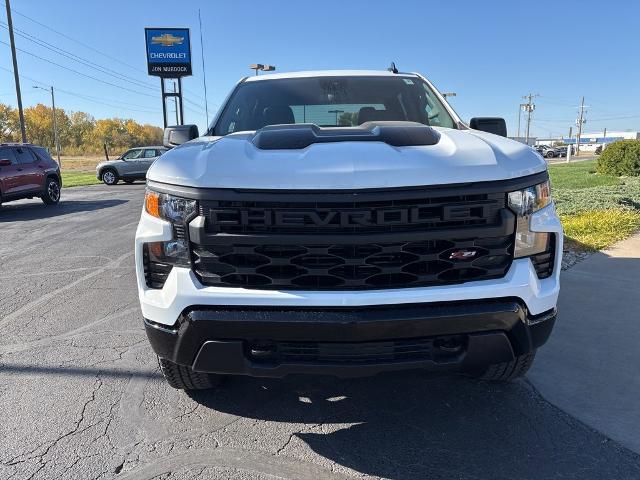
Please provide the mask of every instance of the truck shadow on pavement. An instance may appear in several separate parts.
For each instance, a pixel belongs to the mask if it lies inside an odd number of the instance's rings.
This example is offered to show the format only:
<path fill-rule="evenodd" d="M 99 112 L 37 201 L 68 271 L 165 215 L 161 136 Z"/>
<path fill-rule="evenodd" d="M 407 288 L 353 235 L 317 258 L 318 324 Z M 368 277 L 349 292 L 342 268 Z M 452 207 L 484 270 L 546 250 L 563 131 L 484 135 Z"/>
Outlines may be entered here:
<path fill-rule="evenodd" d="M 117 206 L 127 202 L 129 200 L 113 199 L 107 199 L 105 200 L 63 200 L 57 205 L 48 206 L 39 201 L 26 203 L 6 204 L 0 206 L 0 223 L 7 222 L 16 222 L 52 218 L 57 216 L 82 212 L 89 212 Z"/>
<path fill-rule="evenodd" d="M 189 394 L 195 402 L 221 412 L 281 424 L 278 428 L 287 428 L 287 423 L 295 424 L 297 429 L 278 453 L 298 457 L 304 454 L 304 443 L 317 454 L 337 464 L 365 474 L 397 479 L 436 478 L 458 479 L 625 478 L 640 478 L 640 464 L 638 457 L 544 401 L 526 379 L 509 384 L 495 384 L 459 377 L 434 376 L 419 372 L 404 372 L 363 379 L 299 378 L 282 381 L 232 377 L 215 392 L 193 392 Z"/>

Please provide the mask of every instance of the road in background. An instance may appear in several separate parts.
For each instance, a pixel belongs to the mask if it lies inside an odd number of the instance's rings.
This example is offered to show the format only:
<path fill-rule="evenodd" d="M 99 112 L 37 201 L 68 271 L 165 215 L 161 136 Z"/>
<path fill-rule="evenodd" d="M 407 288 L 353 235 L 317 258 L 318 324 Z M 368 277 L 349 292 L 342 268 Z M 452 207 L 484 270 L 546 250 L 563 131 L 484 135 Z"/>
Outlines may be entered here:
<path fill-rule="evenodd" d="M 143 199 L 143 185 L 65 188 L 60 206 L 47 208 L 38 200 L 14 202 L 0 207 L 0 383 L 0 478 L 165 479 L 221 478 L 266 479 L 374 478 L 537 479 L 640 479 L 640 457 L 546 402 L 525 379 L 502 386 L 458 377 L 441 377 L 418 372 L 396 373 L 369 378 L 343 380 L 320 377 L 291 378 L 284 381 L 230 377 L 218 391 L 189 394 L 169 388 L 161 377 L 144 332 L 138 304 L 133 259 L 134 234 Z M 572 312 L 563 310 L 561 322 L 568 322 Z"/>

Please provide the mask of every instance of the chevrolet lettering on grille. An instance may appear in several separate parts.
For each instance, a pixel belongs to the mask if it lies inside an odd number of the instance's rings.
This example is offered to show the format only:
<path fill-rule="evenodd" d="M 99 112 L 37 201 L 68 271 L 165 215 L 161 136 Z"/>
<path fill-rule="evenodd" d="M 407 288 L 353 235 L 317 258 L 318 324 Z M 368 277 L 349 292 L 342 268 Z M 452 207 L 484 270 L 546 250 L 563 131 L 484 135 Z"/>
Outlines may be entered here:
<path fill-rule="evenodd" d="M 369 227 L 417 224 L 447 221 L 470 220 L 486 218 L 488 205 L 448 205 L 436 208 L 424 207 L 369 209 L 332 210 L 328 209 L 304 210 L 250 209 L 219 208 L 209 210 L 209 220 L 214 227 L 288 227 L 295 228 L 314 227 L 339 228 L 365 226 Z"/>

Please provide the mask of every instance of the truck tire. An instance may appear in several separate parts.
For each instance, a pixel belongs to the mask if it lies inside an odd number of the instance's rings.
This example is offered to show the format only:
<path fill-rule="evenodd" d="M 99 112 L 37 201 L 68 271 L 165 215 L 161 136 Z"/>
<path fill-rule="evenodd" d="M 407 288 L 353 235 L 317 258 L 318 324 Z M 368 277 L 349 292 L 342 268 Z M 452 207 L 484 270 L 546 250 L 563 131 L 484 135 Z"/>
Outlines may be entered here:
<path fill-rule="evenodd" d="M 42 201 L 47 205 L 53 205 L 58 203 L 60 199 L 60 183 L 58 179 L 52 176 L 46 179 L 45 186 L 44 190 L 41 196 Z"/>
<path fill-rule="evenodd" d="M 190 367 L 177 364 L 166 359 L 158 357 L 159 365 L 165 379 L 170 386 L 176 389 L 189 390 L 200 390 L 215 388 L 221 380 L 222 376 L 193 371 Z"/>
<path fill-rule="evenodd" d="M 506 382 L 513 380 L 519 377 L 524 376 L 531 366 L 535 358 L 536 350 L 524 355 L 518 356 L 514 359 L 512 361 L 491 365 L 483 372 L 477 375 L 477 377 L 483 380 Z"/>

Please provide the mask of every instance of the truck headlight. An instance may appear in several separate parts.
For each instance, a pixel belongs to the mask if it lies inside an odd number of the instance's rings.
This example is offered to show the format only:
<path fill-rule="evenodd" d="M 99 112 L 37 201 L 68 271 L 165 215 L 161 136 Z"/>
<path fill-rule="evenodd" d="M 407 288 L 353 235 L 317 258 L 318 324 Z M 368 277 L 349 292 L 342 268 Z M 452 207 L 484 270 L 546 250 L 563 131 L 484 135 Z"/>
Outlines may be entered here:
<path fill-rule="evenodd" d="M 154 191 L 147 188 L 145 195 L 145 211 L 150 215 L 170 222 L 173 227 L 173 238 L 168 241 L 145 243 L 144 250 L 145 258 L 149 261 L 149 269 L 163 265 L 190 266 L 190 258 L 188 241 L 186 237 L 187 225 L 197 214 L 198 208 L 197 201 Z"/>
<path fill-rule="evenodd" d="M 513 192 L 508 193 L 508 207 L 517 214 L 516 237 L 515 241 L 514 258 L 518 258 L 527 257 L 538 254 L 547 250 L 549 243 L 549 233 L 543 232 L 534 232 L 529 230 L 529 219 L 531 214 L 545 207 L 551 203 L 550 188 L 549 181 L 545 182 Z"/>
<path fill-rule="evenodd" d="M 154 191 L 147 189 L 145 193 L 145 208 L 146 212 L 155 217 L 169 221 L 172 223 L 186 223 L 197 211 L 197 201 Z"/>

